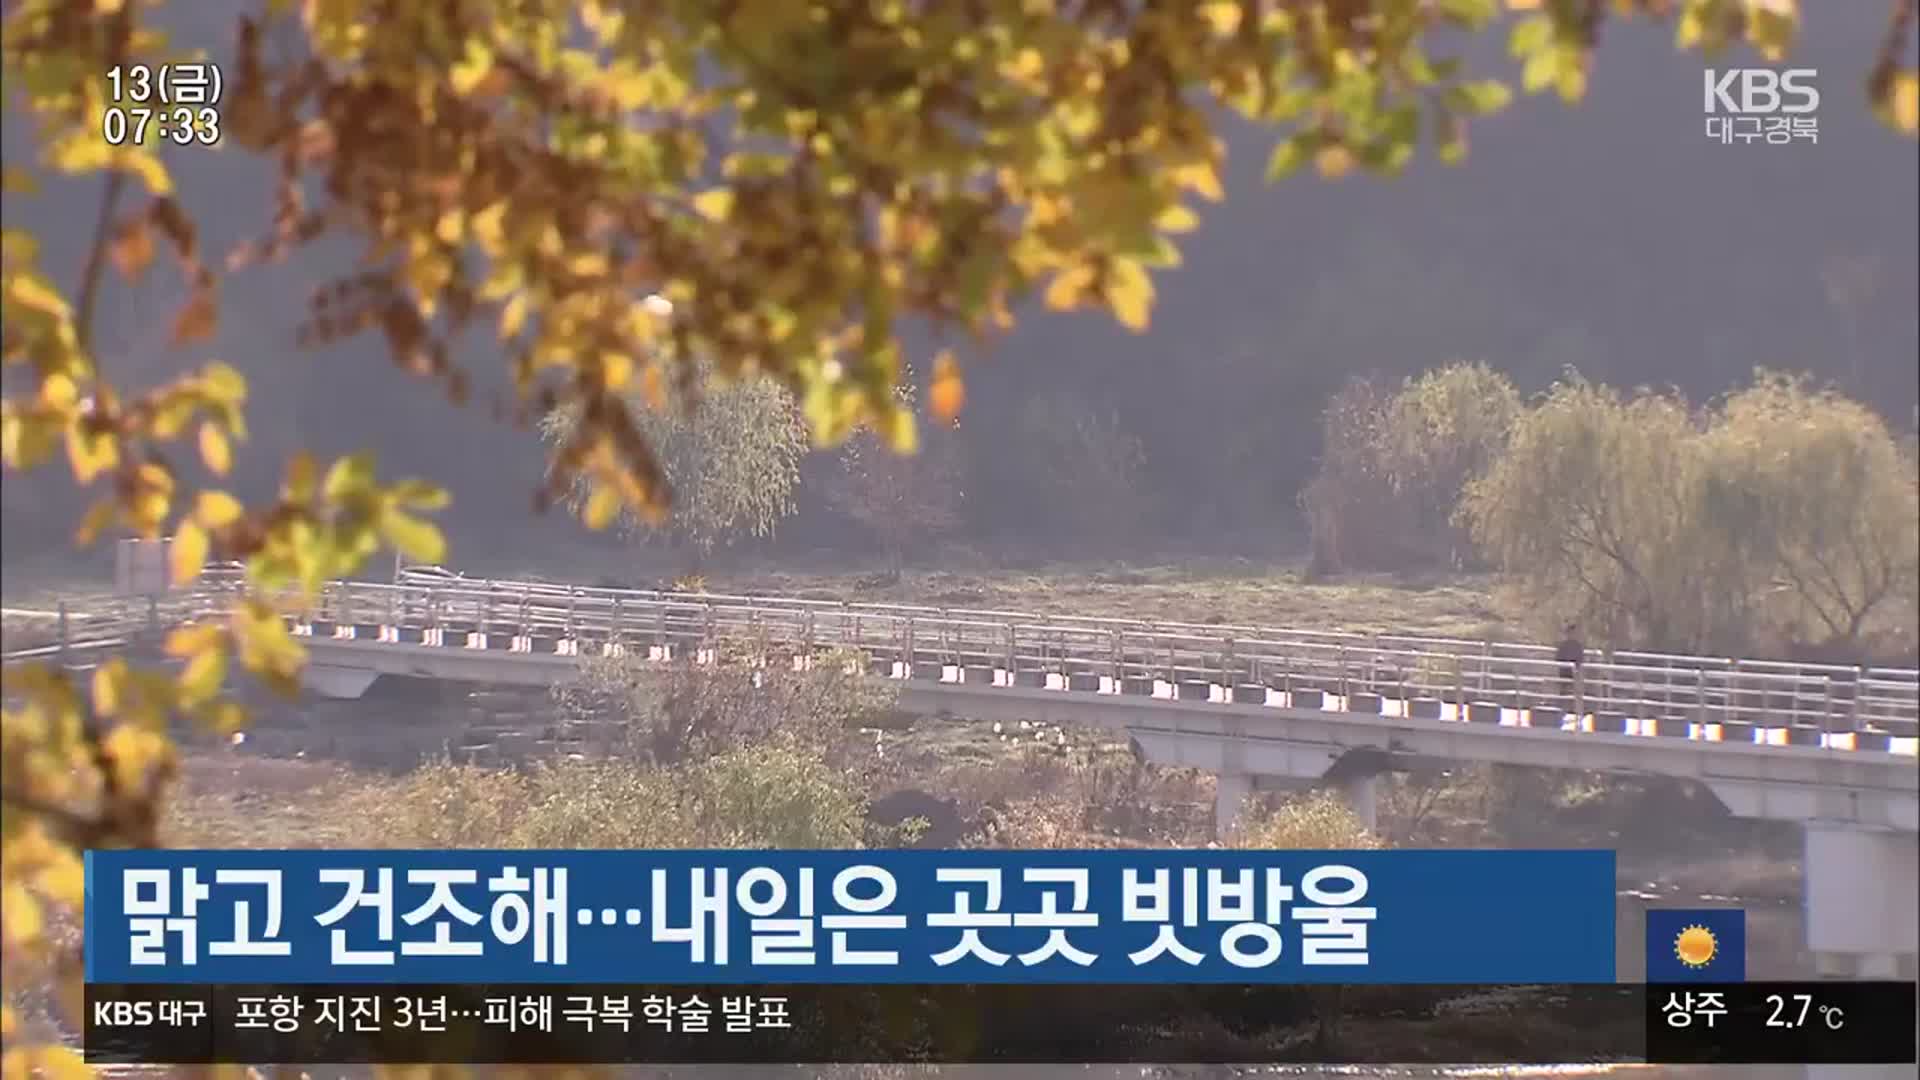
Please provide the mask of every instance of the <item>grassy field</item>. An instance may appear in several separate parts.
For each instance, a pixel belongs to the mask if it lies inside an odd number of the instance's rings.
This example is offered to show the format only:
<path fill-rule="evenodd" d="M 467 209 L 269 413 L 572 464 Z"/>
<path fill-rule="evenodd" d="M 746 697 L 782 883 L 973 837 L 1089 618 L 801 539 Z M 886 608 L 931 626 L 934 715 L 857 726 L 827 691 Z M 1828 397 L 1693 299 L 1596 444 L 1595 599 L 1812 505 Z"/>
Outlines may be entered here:
<path fill-rule="evenodd" d="M 1265 625 L 1363 632 L 1398 632 L 1479 638 L 1526 635 L 1529 629 L 1505 616 L 1496 602 L 1496 582 L 1487 575 L 1418 576 L 1352 575 L 1329 581 L 1307 581 L 1298 560 L 1183 556 L 1132 562 L 1100 560 L 1037 562 L 1009 557 L 991 558 L 970 550 L 933 564 L 907 568 L 896 581 L 886 580 L 871 562 L 829 558 L 770 560 L 741 557 L 723 559 L 702 575 L 709 591 L 1035 612 Z M 545 551 L 544 557 L 480 557 L 455 564 L 472 573 L 644 587 L 663 585 L 676 577 L 674 563 L 655 552 L 583 548 Z"/>
<path fill-rule="evenodd" d="M 1212 567 L 1191 565 L 1143 567 L 1064 565 L 1028 570 L 957 572 L 937 571 L 907 572 L 897 584 L 863 584 L 860 574 L 748 571 L 709 578 L 709 586 L 733 591 L 828 596 L 857 595 L 864 599 L 945 606 L 1278 626 L 1365 632 L 1397 632 L 1471 637 L 1506 636 L 1514 632 L 1494 609 L 1491 581 L 1472 578 L 1413 584 L 1386 577 L 1348 579 L 1332 583 L 1306 583 L 1295 566 L 1236 562 Z"/>

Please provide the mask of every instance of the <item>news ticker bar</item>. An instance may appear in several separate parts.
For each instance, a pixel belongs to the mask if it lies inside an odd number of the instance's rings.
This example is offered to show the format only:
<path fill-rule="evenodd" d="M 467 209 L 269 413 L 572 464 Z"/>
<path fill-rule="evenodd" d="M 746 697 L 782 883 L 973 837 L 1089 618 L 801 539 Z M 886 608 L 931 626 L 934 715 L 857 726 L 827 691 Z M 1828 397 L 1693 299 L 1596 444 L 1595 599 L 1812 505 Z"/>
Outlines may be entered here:
<path fill-rule="evenodd" d="M 834 984 L 774 985 L 217 985 L 89 984 L 84 1055 L 91 1063 L 238 1064 L 1087 1063 L 1285 1064 L 1333 1060 L 1357 1064 L 1544 1064 L 1633 1061 L 1682 1064 L 1880 1064 L 1913 1062 L 1916 1054 L 1916 995 L 1913 983 L 1811 982 L 1800 983 L 1451 986 Z"/>

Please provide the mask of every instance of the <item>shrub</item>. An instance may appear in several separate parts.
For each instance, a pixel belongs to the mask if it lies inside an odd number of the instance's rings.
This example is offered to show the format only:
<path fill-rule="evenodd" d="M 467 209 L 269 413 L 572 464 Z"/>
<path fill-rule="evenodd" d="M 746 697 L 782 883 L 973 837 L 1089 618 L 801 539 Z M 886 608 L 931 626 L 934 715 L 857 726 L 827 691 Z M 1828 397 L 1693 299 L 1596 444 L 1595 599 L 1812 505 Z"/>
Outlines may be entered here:
<path fill-rule="evenodd" d="M 739 748 L 672 769 L 621 759 L 548 761 L 520 770 L 441 764 L 427 766 L 396 780 L 377 796 L 386 813 L 364 815 L 369 831 L 364 843 L 371 847 L 666 849 L 698 847 L 731 848 L 858 848 L 865 819 L 865 803 L 845 774 L 814 752 L 796 747 L 764 745 Z"/>
<path fill-rule="evenodd" d="M 869 724 L 892 707 L 895 693 L 885 682 L 867 676 L 849 652 L 822 653 L 807 671 L 794 671 L 789 664 L 774 663 L 755 642 L 737 642 L 723 648 L 722 663 L 698 664 L 685 656 L 665 665 L 629 657 L 585 659 L 576 678 L 555 688 L 554 697 L 563 723 L 610 724 L 618 730 L 614 748 L 658 765 L 670 765 L 769 741 L 827 752 L 858 727 Z M 765 667 L 736 662 L 744 658 L 767 660 Z"/>
<path fill-rule="evenodd" d="M 1241 819 L 1229 840 L 1230 846 L 1258 849 L 1298 850 L 1335 850 L 1376 849 L 1384 846 L 1381 840 L 1370 831 L 1335 792 L 1315 791 L 1283 800 L 1270 810 L 1250 809 Z"/>
<path fill-rule="evenodd" d="M 1322 415 L 1322 456 L 1315 474 L 1300 496 L 1312 539 L 1311 567 L 1317 574 L 1349 569 L 1395 569 L 1437 565 L 1462 566 L 1473 552 L 1465 532 L 1454 525 L 1454 511 L 1464 487 L 1498 455 L 1523 407 L 1512 382 L 1483 363 L 1451 365 L 1408 379 L 1391 395 L 1369 380 L 1355 378 L 1334 395 Z"/>
<path fill-rule="evenodd" d="M 1317 471 L 1299 496 L 1310 534 L 1309 574 L 1317 576 L 1355 569 L 1389 566 L 1398 563 L 1402 540 L 1411 530 L 1411 517 L 1404 504 L 1394 497 L 1391 479 L 1378 452 L 1378 440 L 1386 424 L 1391 401 L 1372 380 L 1354 378 L 1337 391 L 1321 415 L 1322 451 Z"/>
<path fill-rule="evenodd" d="M 708 759 L 678 775 L 684 818 L 700 841 L 695 846 L 788 849 L 860 847 L 867 803 L 845 776 L 814 753 L 794 746 L 761 745 L 743 748 Z"/>

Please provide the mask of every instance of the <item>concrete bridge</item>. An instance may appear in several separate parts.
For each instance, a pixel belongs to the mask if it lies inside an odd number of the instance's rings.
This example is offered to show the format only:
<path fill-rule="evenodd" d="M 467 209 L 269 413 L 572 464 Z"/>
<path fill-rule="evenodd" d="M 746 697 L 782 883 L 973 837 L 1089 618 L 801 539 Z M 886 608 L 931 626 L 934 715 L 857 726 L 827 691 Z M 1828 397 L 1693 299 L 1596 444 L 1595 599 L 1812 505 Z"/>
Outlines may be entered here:
<path fill-rule="evenodd" d="M 903 709 L 981 718 L 1099 725 L 1127 733 L 1151 761 L 1210 770 L 1219 778 L 1216 823 L 1225 830 L 1256 787 L 1336 783 L 1371 825 L 1377 776 L 1424 762 L 1484 762 L 1668 775 L 1700 781 L 1736 815 L 1804 824 L 1808 943 L 1826 973 L 1914 977 L 1920 816 L 1920 671 L 1597 650 L 1568 677 L 1547 647 L 1531 644 L 798 599 L 623 590 L 534 581 L 404 580 L 399 584 L 333 581 L 313 608 L 288 617 L 310 655 L 305 685 L 324 696 L 356 699 L 384 676 L 542 687 L 573 677 L 585 657 L 804 667 L 824 662 L 856 663 L 897 683 Z M 120 598 L 62 612 L 56 642 L 6 654 L 9 664 L 114 648 L 148 630 L 228 603 L 239 578 L 221 569 L 192 593 Z"/>

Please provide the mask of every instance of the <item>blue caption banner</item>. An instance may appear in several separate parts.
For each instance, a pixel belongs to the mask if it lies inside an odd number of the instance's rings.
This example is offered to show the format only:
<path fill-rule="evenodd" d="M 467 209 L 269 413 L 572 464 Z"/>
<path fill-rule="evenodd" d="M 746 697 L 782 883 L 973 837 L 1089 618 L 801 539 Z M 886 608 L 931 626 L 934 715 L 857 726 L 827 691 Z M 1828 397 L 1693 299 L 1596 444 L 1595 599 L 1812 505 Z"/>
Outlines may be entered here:
<path fill-rule="evenodd" d="M 1058 983 L 1613 983 L 1615 976 L 1614 855 L 1605 851 L 254 851 L 89 851 L 86 858 L 86 979 L 92 983 Z"/>

